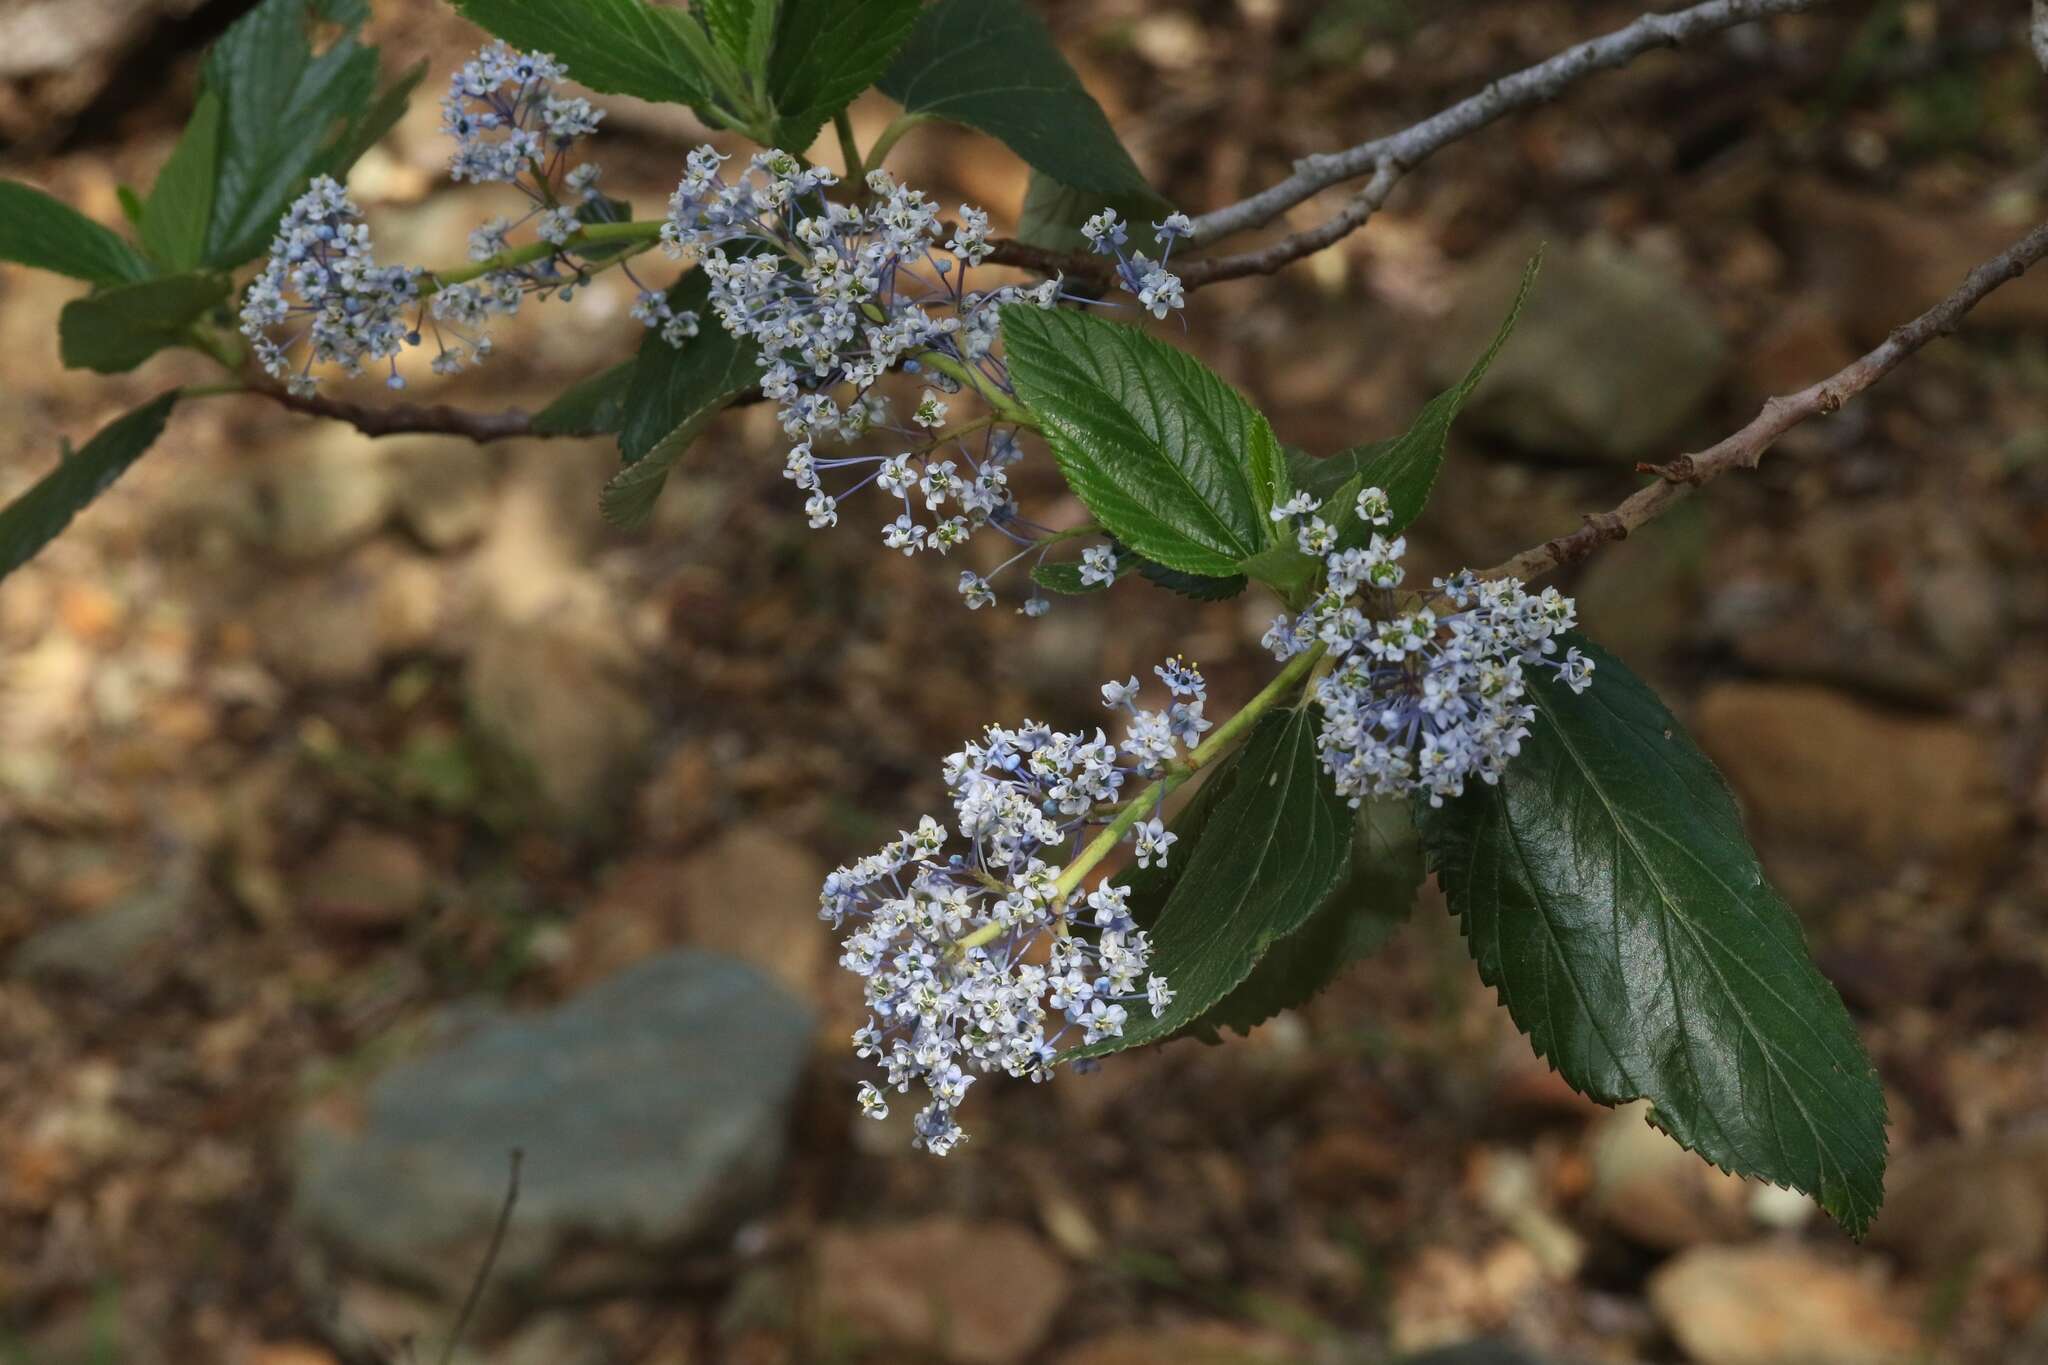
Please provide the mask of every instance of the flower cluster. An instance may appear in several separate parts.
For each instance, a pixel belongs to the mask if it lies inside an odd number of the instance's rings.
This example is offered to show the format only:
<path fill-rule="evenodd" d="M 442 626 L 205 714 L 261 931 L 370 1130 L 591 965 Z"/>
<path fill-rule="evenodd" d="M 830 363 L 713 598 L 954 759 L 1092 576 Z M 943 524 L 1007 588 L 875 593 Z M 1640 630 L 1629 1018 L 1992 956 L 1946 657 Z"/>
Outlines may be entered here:
<path fill-rule="evenodd" d="M 1426 604 L 1400 608 L 1393 595 L 1404 579 L 1405 537 L 1383 535 L 1392 517 L 1386 493 L 1370 487 L 1360 493 L 1354 510 L 1365 544 L 1341 545 L 1347 537 L 1317 514 L 1321 504 L 1304 493 L 1274 510 L 1275 520 L 1293 520 L 1299 549 L 1325 558 L 1326 586 L 1300 615 L 1277 617 L 1263 642 L 1282 660 L 1321 643 L 1335 665 L 1316 685 L 1323 720 L 1318 742 L 1323 764 L 1354 806 L 1367 796 L 1422 791 L 1434 806 L 1461 794 L 1469 778 L 1496 784 L 1537 714 L 1524 698 L 1527 667 L 1550 666 L 1575 694 L 1589 686 L 1594 665 L 1574 647 L 1557 657 L 1557 637 L 1575 625 L 1575 604 L 1551 587 L 1533 596 L 1516 580 L 1485 581 L 1468 572 L 1435 581 L 1436 598 L 1448 611 Z"/>
<path fill-rule="evenodd" d="M 568 151 L 577 138 L 594 134 L 603 115 L 585 99 L 555 95 L 555 84 L 567 77 L 566 69 L 549 54 L 521 52 L 502 42 L 492 42 L 455 74 L 443 103 L 443 130 L 458 141 L 451 168 L 455 181 L 515 183 L 539 200 L 564 167 Z M 586 163 L 569 174 L 586 191 L 597 179 L 597 168 Z"/>
<path fill-rule="evenodd" d="M 1087 219 L 1080 231 L 1095 253 L 1114 257 L 1119 286 L 1137 297 L 1139 304 L 1159 320 L 1185 306 L 1182 281 L 1166 268 L 1175 242 L 1193 236 L 1193 224 L 1186 214 L 1175 212 L 1154 226 L 1155 239 L 1162 248 L 1161 259 L 1155 263 L 1139 252 L 1125 253 L 1124 248 L 1128 243 L 1128 227 L 1112 209 L 1105 209 Z"/>
<path fill-rule="evenodd" d="M 1014 423 L 999 420 L 1015 394 L 998 347 L 999 308 L 1015 301 L 1050 307 L 1066 297 L 1057 278 L 1035 286 L 968 287 L 968 276 L 992 254 L 987 213 L 963 204 L 950 236 L 937 204 L 878 170 L 868 174 L 860 203 L 827 199 L 839 178 L 782 150 L 758 153 L 736 174 L 727 175 L 726 156 L 706 145 L 690 153 L 661 234 L 671 255 L 696 255 L 710 283 L 712 309 L 726 331 L 760 348 L 764 388 L 792 442 L 784 471 L 806 497 L 805 512 L 813 529 L 837 525 L 840 502 L 873 483 L 901 508 L 880 532 L 885 546 L 906 554 L 948 553 L 989 527 L 1021 548 L 989 576 L 964 570 L 958 591 L 971 609 L 997 600 L 989 579 L 1027 555 L 1045 553 L 1047 531 L 1022 517 L 1010 488 L 1009 470 L 1021 457 Z M 1137 256 L 1126 284 L 1159 316 L 1180 304 L 1179 285 Z M 909 419 L 897 420 L 878 384 L 898 368 L 926 385 Z M 949 425 L 950 397 L 970 389 L 993 411 Z M 1038 615 L 1047 604 L 1034 594 L 1020 609 Z M 1175 214 L 1170 232 L 1185 235 L 1186 218 Z"/>
<path fill-rule="evenodd" d="M 1120 1036 L 1134 1007 L 1162 1015 L 1174 995 L 1165 979 L 1149 971 L 1150 943 L 1127 908 L 1128 888 L 1104 884 L 1080 894 L 1088 863 L 1060 864 L 1059 853 L 1118 810 L 1128 779 L 1156 774 L 1210 727 L 1202 712 L 1207 690 L 1198 670 L 1176 658 L 1154 670 L 1171 696 L 1163 711 L 1138 707 L 1139 679 L 1103 686 L 1104 705 L 1128 717 L 1123 742 L 1028 722 L 1014 728 L 993 727 L 947 759 L 943 771 L 955 813 L 953 832 L 929 816 L 876 853 L 830 874 L 821 893 L 821 917 L 846 934 L 840 963 L 863 979 L 871 1019 L 853 1036 L 855 1054 L 881 1067 L 885 1084 L 862 1083 L 858 1100 L 864 1114 L 887 1117 L 888 1093 L 921 1083 L 930 1097 L 915 1122 L 916 1145 L 942 1155 L 964 1138 L 955 1111 L 978 1076 L 998 1071 L 1039 1081 L 1049 1078 L 1064 1044 L 1084 1046 Z M 1155 818 L 1128 823 L 1140 865 L 1165 864 L 1176 836 L 1165 831 Z M 954 831 L 963 850 L 947 852 Z"/>
<path fill-rule="evenodd" d="M 418 304 L 421 294 L 418 273 L 403 267 L 378 267 L 373 259 L 369 230 L 339 182 L 322 175 L 289 207 L 271 244 L 265 268 L 247 289 L 240 315 L 242 333 L 251 340 L 256 359 L 273 378 L 285 379 L 292 393 L 304 395 L 313 391 L 312 364 L 335 363 L 351 376 L 363 374 L 365 361 L 390 360 L 390 385 L 404 387 L 394 359 L 403 347 L 420 341 L 416 326 L 407 324 L 403 315 Z M 279 340 L 272 331 L 289 323 L 298 329 Z M 291 354 L 303 340 L 306 344 L 296 370 Z"/>

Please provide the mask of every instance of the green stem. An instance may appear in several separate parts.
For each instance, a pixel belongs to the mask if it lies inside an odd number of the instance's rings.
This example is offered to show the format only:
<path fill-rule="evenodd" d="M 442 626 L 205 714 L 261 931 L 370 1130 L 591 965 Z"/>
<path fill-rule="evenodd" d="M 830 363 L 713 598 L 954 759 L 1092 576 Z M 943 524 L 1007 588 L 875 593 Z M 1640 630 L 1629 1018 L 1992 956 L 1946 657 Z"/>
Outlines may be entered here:
<path fill-rule="evenodd" d="M 864 162 L 859 150 L 853 127 L 846 111 L 842 109 L 834 115 L 833 120 L 848 180 L 857 180 L 861 177 Z"/>
<path fill-rule="evenodd" d="M 1142 817 L 1187 780 L 1222 757 L 1246 735 L 1254 724 L 1314 670 L 1326 652 L 1321 645 L 1295 658 L 1240 710 L 1216 727 L 1197 748 L 1125 804 L 1116 815 L 1063 871 L 1055 883 L 1053 902 L 1055 906 L 1069 898 Z M 953 948 L 960 953 L 987 944 L 1006 932 L 1005 926 L 991 923 L 956 941 Z"/>
<path fill-rule="evenodd" d="M 905 112 L 887 125 L 869 150 L 865 159 L 857 163 L 856 177 L 864 178 L 867 173 L 882 166 L 897 141 L 914 128 L 931 119 L 930 114 Z"/>
<path fill-rule="evenodd" d="M 607 245 L 623 243 L 653 243 L 659 239 L 664 220 L 638 220 L 622 223 L 599 223 L 587 225 L 562 243 L 535 242 L 442 272 L 432 272 L 421 284 L 421 295 L 426 296 L 450 286 L 469 282 L 496 271 L 514 268 L 587 245 Z"/>
<path fill-rule="evenodd" d="M 924 351 L 915 357 L 918 362 L 948 375 L 975 391 L 1005 422 L 1037 431 L 1040 426 L 1029 410 L 989 384 L 984 376 L 972 366 L 937 351 Z"/>

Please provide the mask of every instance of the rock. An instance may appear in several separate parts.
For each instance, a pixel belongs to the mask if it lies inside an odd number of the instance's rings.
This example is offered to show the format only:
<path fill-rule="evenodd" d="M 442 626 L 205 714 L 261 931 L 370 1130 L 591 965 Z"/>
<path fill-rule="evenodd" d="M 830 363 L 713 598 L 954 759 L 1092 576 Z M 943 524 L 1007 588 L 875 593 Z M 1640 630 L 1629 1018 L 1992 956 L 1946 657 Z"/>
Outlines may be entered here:
<path fill-rule="evenodd" d="M 29 979 L 46 982 L 64 981 L 97 986 L 133 985 L 145 962 L 173 941 L 187 918 L 199 885 L 197 867 L 179 867 L 139 890 L 90 915 L 68 919 L 34 933 L 15 950 L 9 964 L 14 973 Z"/>
<path fill-rule="evenodd" d="M 298 886 L 299 907 L 306 916 L 332 927 L 348 929 L 378 929 L 402 925 L 428 907 L 433 893 L 431 868 L 414 844 L 393 833 L 353 823 L 339 830 L 300 874 Z"/>
<path fill-rule="evenodd" d="M 1694 1248 L 1668 1262 L 1649 1279 L 1649 1297 L 1657 1317 L 1696 1365 L 1883 1365 L 1917 1359 L 1920 1344 L 1911 1313 L 1883 1283 L 1794 1249 L 1760 1246 L 1744 1248 Z"/>
<path fill-rule="evenodd" d="M 510 1291 L 537 1285 L 561 1295 L 646 1277 L 659 1253 L 719 1231 L 758 1205 L 778 1168 L 811 1025 L 804 1007 L 746 965 L 711 954 L 678 951 L 650 960 L 545 1013 L 488 1020 L 450 1046 L 392 1067 L 369 1085 L 356 1114 L 316 1111 L 303 1121 L 297 1138 L 294 1213 L 305 1235 L 343 1260 L 454 1299 L 467 1286 L 504 1198 L 508 1151 L 524 1152 L 523 1184 L 494 1282 Z"/>
<path fill-rule="evenodd" d="M 1606 1222 L 1640 1244 L 1664 1250 L 1677 1250 L 1704 1243 L 1737 1240 L 1747 1233 L 1748 1182 L 1719 1170 L 1648 1124 L 1646 1101 L 1619 1108 L 1599 1121 L 1592 1132 L 1593 1208 Z"/>
<path fill-rule="evenodd" d="M 1539 278 L 1511 340 L 1500 354 L 1460 420 L 1528 449 L 1558 455 L 1630 463 L 1661 458 L 1718 384 L 1729 360 L 1726 341 L 1708 310 L 1668 269 L 1599 241 L 1548 246 Z M 1498 248 L 1473 270 L 1450 317 L 1429 343 L 1425 366 L 1432 382 L 1442 388 L 1457 383 L 1491 340 L 1538 239 L 1522 235 Z"/>
<path fill-rule="evenodd" d="M 367 679 L 389 658 L 425 647 L 434 639 L 443 613 L 443 585 L 431 561 L 387 544 L 370 544 L 340 564 L 291 576 L 268 588 L 254 606 L 255 638 L 266 662 L 282 676 L 305 683 L 331 685 Z"/>
<path fill-rule="evenodd" d="M 1043 1342 L 1068 1291 L 1068 1269 L 1032 1233 L 1008 1223 L 975 1223 L 939 1216 L 896 1225 L 827 1228 L 818 1238 L 815 1264 L 819 1313 L 824 1322 L 910 1349 L 932 1351 L 967 1365 L 1000 1365 L 1025 1358 Z"/>
<path fill-rule="evenodd" d="M 1966 864 L 2000 845 L 2016 816 L 1991 743 L 1974 729 L 1952 720 L 1913 718 L 1881 711 L 1826 688 L 1790 684 L 1728 683 L 1711 687 L 1699 704 L 1694 726 L 1701 746 L 1719 763 L 1747 805 L 1752 824 L 1795 839 L 1850 841 L 1872 857 L 1890 862 L 1914 852 Z"/>
<path fill-rule="evenodd" d="M 441 554 L 478 540 L 488 528 L 495 506 L 494 485 L 497 470 L 491 451 L 460 437 L 420 437 L 386 441 L 386 453 L 392 472 L 391 502 L 400 521 L 427 548 Z"/>
<path fill-rule="evenodd" d="M 1975 266 L 2005 250 L 2025 229 L 2027 222 L 2001 222 L 1983 211 L 1937 211 L 1917 201 L 1909 205 L 1895 196 L 1845 191 L 1815 178 L 1788 179 L 1781 192 L 1782 215 L 1798 237 L 1798 251 L 1859 346 L 1875 346 L 1893 329 L 1949 294 Z M 2030 272 L 1997 288 L 1970 312 L 1970 327 L 2037 328 L 2048 326 L 2048 278 Z"/>
<path fill-rule="evenodd" d="M 1288 1346 L 1283 1339 L 1232 1324 L 1206 1323 L 1159 1329 L 1134 1329 L 1116 1332 L 1080 1344 L 1055 1357 L 1055 1365 L 1294 1365 L 1309 1358 L 1297 1347 Z"/>
<path fill-rule="evenodd" d="M 378 442 L 336 422 L 311 428 L 300 442 L 266 465 L 258 488 L 268 510 L 268 543 L 275 552 L 288 559 L 307 560 L 324 557 L 368 536 L 384 522 L 391 508 L 392 486 L 390 468 Z"/>
<path fill-rule="evenodd" d="M 2037 1266 L 2048 1253 L 2048 1136 L 2033 1135 L 1947 1145 L 1906 1155 L 1888 1176 L 1885 1205 L 1870 1235 L 1874 1244 L 1895 1251 L 1924 1270 L 1941 1273 L 1960 1265 Z"/>
<path fill-rule="evenodd" d="M 640 689 L 639 668 L 622 634 L 586 617 L 551 614 L 524 621 L 493 620 L 480 629 L 463 681 L 472 715 L 482 729 L 526 765 L 546 802 L 564 825 L 577 830 L 593 829 L 620 805 L 653 731 L 653 718 Z"/>

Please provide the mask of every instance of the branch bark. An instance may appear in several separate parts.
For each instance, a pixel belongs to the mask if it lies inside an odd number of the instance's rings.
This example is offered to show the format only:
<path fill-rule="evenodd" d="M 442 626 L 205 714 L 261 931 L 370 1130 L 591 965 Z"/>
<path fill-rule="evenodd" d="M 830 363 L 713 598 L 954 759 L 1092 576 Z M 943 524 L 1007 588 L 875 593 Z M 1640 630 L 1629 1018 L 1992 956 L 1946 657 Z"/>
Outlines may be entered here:
<path fill-rule="evenodd" d="M 468 410 L 447 405 L 373 405 L 324 397 L 293 395 L 281 386 L 266 384 L 251 385 L 249 392 L 259 394 L 296 413 L 346 422 L 372 438 L 402 434 L 442 434 L 462 436 L 480 443 L 543 434 L 534 431 L 532 415 L 517 407 L 493 411 Z"/>
<path fill-rule="evenodd" d="M 1774 443 L 1791 429 L 1816 416 L 1831 415 L 1935 339 L 1955 332 L 1968 313 L 1988 295 L 2048 256 L 2048 222 L 2032 230 L 1999 255 L 1973 269 L 1954 292 L 1911 321 L 1893 330 L 1885 342 L 1834 374 L 1793 394 L 1768 398 L 1755 420 L 1703 452 L 1680 455 L 1666 465 L 1638 465 L 1640 471 L 1658 475 L 1658 481 L 1636 491 L 1612 510 L 1587 515 L 1580 529 L 1525 550 L 1481 573 L 1486 578 L 1511 577 L 1527 580 L 1584 559 L 1606 544 L 1623 539 L 1699 487 L 1735 469 L 1755 468 Z"/>

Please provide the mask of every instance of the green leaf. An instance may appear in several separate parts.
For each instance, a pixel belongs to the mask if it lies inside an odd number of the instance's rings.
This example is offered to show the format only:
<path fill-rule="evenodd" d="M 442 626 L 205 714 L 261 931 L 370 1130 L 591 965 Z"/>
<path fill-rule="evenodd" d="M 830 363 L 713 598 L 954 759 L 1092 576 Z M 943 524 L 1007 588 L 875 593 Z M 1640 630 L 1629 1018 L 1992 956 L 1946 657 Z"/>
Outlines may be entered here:
<path fill-rule="evenodd" d="M 670 346 L 655 329 L 647 332 L 633 361 L 619 436 L 620 455 L 627 464 L 639 461 L 711 402 L 725 402 L 759 381 L 758 351 L 752 344 L 738 342 L 716 322 L 709 305 L 709 281 L 704 272 L 692 270 L 668 290 L 667 298 L 673 310 L 696 312 L 701 320 L 700 332 L 681 347 Z"/>
<path fill-rule="evenodd" d="M 699 0 L 697 10 L 719 47 L 744 71 L 757 75 L 765 72 L 767 57 L 773 46 L 779 6 L 778 0 Z"/>
<path fill-rule="evenodd" d="M 300 193 L 313 173 L 332 169 L 332 151 L 371 100 L 377 76 L 376 50 L 358 43 L 352 35 L 369 13 L 363 0 L 265 0 L 228 29 L 208 53 L 203 68 L 203 89 L 220 99 L 222 115 L 214 196 L 203 262 L 228 268 L 262 253 L 287 205 Z M 312 24 L 321 18 L 342 25 L 345 33 L 316 55 L 311 39 Z"/>
<path fill-rule="evenodd" d="M 1090 245 L 1079 229 L 1088 218 L 1107 207 L 1135 225 L 1155 221 L 1171 209 L 1169 203 L 1155 192 L 1107 194 L 1076 190 L 1035 169 L 1028 179 L 1027 192 L 1016 232 L 1018 240 L 1052 251 L 1075 252 L 1088 250 Z M 1144 228 L 1137 231 L 1142 241 Z"/>
<path fill-rule="evenodd" d="M 322 157 L 322 171 L 343 180 L 349 169 L 403 118 L 414 92 L 427 74 L 430 64 L 429 59 L 423 58 L 393 82 L 350 121 Z"/>
<path fill-rule="evenodd" d="M 1211 782 L 1227 778 L 1227 787 L 1204 802 L 1204 791 L 1174 825 L 1191 847 L 1175 846 L 1170 877 L 1131 877 L 1133 907 L 1167 889 L 1155 919 L 1147 912 L 1154 945 L 1153 970 L 1167 978 L 1176 997 L 1159 1018 L 1137 1010 L 1122 1037 L 1077 1050 L 1073 1056 L 1100 1056 L 1172 1036 L 1193 1025 L 1246 981 L 1269 948 L 1305 924 L 1349 869 L 1353 816 L 1346 802 L 1334 792 L 1317 756 L 1315 708 L 1307 707 L 1262 716 L 1229 771 L 1212 775 Z"/>
<path fill-rule="evenodd" d="M 171 271 L 188 271 L 200 265 L 212 212 L 222 116 L 222 102 L 212 91 L 202 91 L 183 133 L 157 177 L 143 211 L 140 231 L 145 246 L 160 264 Z"/>
<path fill-rule="evenodd" d="M 774 143 L 799 154 L 809 147 L 824 124 L 876 81 L 918 21 L 921 0 L 787 0 L 768 69 L 767 89 L 775 111 Z"/>
<path fill-rule="evenodd" d="M 459 11 L 471 21 L 522 49 L 548 51 L 567 66 L 571 78 L 592 89 L 662 102 L 707 105 L 714 84 L 704 66 L 704 48 L 709 48 L 730 67 L 732 60 L 710 44 L 699 21 L 680 9 L 654 7 L 639 0 L 454 0 Z"/>
<path fill-rule="evenodd" d="M 230 285 L 225 278 L 210 274 L 188 273 L 110 287 L 67 303 L 59 315 L 60 351 L 64 365 L 110 374 L 129 371 L 162 349 L 186 344 L 190 326 L 227 298 Z"/>
<path fill-rule="evenodd" d="M 1322 459 L 1291 450 L 1287 457 L 1294 484 L 1331 505 L 1325 515 L 1340 532 L 1340 539 L 1347 544 L 1363 539 L 1353 505 L 1360 489 L 1377 486 L 1388 492 L 1393 524 L 1382 533 L 1395 534 L 1414 522 L 1426 504 L 1442 464 L 1451 424 L 1511 335 L 1533 287 L 1542 260 L 1540 251 L 1527 265 L 1515 298 L 1492 342 L 1459 383 L 1430 400 L 1407 431 L 1399 436 L 1356 447 Z"/>
<path fill-rule="evenodd" d="M 1591 688 L 1576 698 L 1544 669 L 1529 691 L 1538 719 L 1500 783 L 1418 815 L 1426 848 L 1480 969 L 1536 1049 L 1576 1088 L 1606 1105 L 1647 1098 L 1656 1125 L 1721 1168 L 1811 1193 L 1849 1232 L 1860 1237 L 1882 1200 L 1886 1112 L 1881 1087 L 1840 998 L 1810 960 L 1797 919 L 1766 883 L 1724 781 L 1651 690 L 1615 659 L 1583 639 L 1573 640 L 1598 664 Z"/>
<path fill-rule="evenodd" d="M 1033 167 L 1061 184 L 1091 195 L 1148 195 L 1152 193 L 1097 102 L 1090 96 L 1037 15 L 1020 0 L 943 0 L 925 10 L 904 46 L 877 86 L 909 112 L 926 114 L 971 126 L 1002 141 Z"/>
<path fill-rule="evenodd" d="M 1213 1040 L 1226 1027 L 1245 1035 L 1283 1010 L 1298 1008 L 1328 987 L 1344 968 L 1377 952 L 1407 918 L 1425 874 L 1422 849 L 1406 804 L 1381 798 L 1363 804 L 1356 817 L 1348 871 L 1304 925 L 1274 943 L 1244 982 L 1192 1024 L 1189 1031 Z"/>
<path fill-rule="evenodd" d="M 532 427 L 539 434 L 561 436 L 590 436 L 616 434 L 623 423 L 635 362 L 628 360 L 592 375 L 571 387 L 535 416 Z"/>
<path fill-rule="evenodd" d="M 1037 418 L 1070 486 L 1106 530 L 1142 555 L 1187 573 L 1226 578 L 1276 539 L 1268 512 L 1289 486 L 1282 453 L 1265 418 L 1238 393 L 1188 354 L 1130 327 L 1069 311 L 1010 304 L 1002 311 L 1002 328 L 1016 391 Z"/>
<path fill-rule="evenodd" d="M 153 274 L 150 264 L 120 236 L 45 193 L 15 181 L 0 179 L 0 258 L 101 285 L 143 280 Z"/>
<path fill-rule="evenodd" d="M 1099 583 L 1082 583 L 1081 578 L 1081 565 L 1077 562 L 1041 562 L 1032 568 L 1030 575 L 1034 583 L 1051 591 L 1066 595 L 1084 595 L 1104 591 L 1111 584 Z M 1139 562 L 1136 556 L 1118 551 L 1116 578 L 1120 580 L 1138 567 Z"/>
<path fill-rule="evenodd" d="M 1228 600 L 1241 594 L 1248 585 L 1249 579 L 1243 574 L 1212 576 L 1186 573 L 1141 557 L 1138 562 L 1138 570 L 1143 577 L 1153 584 L 1194 600 L 1208 602 Z"/>
<path fill-rule="evenodd" d="M 1323 561 L 1300 550 L 1297 545 L 1282 542 L 1240 562 L 1239 567 L 1244 575 L 1273 587 L 1285 597 L 1307 586 L 1324 568 Z"/>
<path fill-rule="evenodd" d="M 76 452 L 66 449 L 60 465 L 0 511 L 0 579 L 12 572 L 57 536 L 84 506 L 100 494 L 158 438 L 179 395 L 171 390 L 112 423 Z"/>
<path fill-rule="evenodd" d="M 644 338 L 627 380 L 618 442 L 627 467 L 607 483 L 600 500 L 604 517 L 614 525 L 631 528 L 646 523 L 670 471 L 710 421 L 736 398 L 760 382 L 758 352 L 752 344 L 737 341 L 713 320 L 708 307 L 708 280 L 701 271 L 690 271 L 668 293 L 673 308 L 696 311 L 704 318 L 701 332 L 676 349 L 652 331 Z"/>

